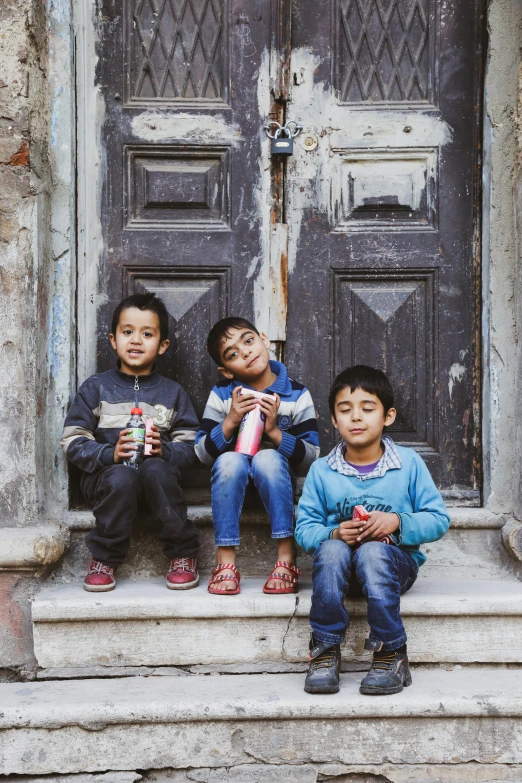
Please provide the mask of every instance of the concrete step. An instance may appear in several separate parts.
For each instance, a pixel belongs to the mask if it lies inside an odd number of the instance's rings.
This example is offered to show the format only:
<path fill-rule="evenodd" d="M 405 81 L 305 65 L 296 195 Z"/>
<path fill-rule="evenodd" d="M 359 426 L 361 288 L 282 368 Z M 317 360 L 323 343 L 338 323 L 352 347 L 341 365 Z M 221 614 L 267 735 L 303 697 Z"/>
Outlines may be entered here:
<path fill-rule="evenodd" d="M 458 578 L 474 578 L 499 579 L 522 575 L 520 565 L 505 550 L 501 541 L 501 529 L 506 520 L 503 516 L 482 509 L 466 508 L 451 508 L 451 527 L 444 539 L 422 547 L 429 558 L 422 572 L 435 578 L 445 578 L 449 573 Z M 264 510 L 249 509 L 242 515 L 241 532 L 242 538 L 238 564 L 243 575 L 266 577 L 276 559 L 276 544 L 271 540 L 268 520 Z M 125 565 L 118 570 L 121 578 L 161 577 L 165 573 L 168 563 L 156 538 L 150 532 L 151 520 L 143 519 L 138 522 Z M 90 512 L 72 512 L 64 521 L 71 529 L 71 546 L 52 573 L 53 581 L 63 583 L 83 580 L 91 557 L 85 545 L 85 532 L 92 528 L 95 520 Z M 209 575 L 215 563 L 215 549 L 210 505 L 190 506 L 188 512 L 200 530 L 200 570 L 203 575 Z M 299 562 L 304 575 L 311 576 L 311 557 L 301 552 Z"/>
<path fill-rule="evenodd" d="M 522 763 L 522 679 L 517 671 L 484 669 L 476 670 L 430 670 L 413 672 L 413 686 L 394 696 L 375 698 L 359 695 L 360 674 L 342 674 L 340 693 L 328 696 L 305 694 L 302 675 L 286 674 L 225 676 L 145 677 L 109 680 L 88 680 L 0 685 L 0 774 L 44 774 L 146 769 L 226 768 L 249 764 L 296 765 L 311 763 L 348 765 L 395 764 L 461 764 L 471 761 L 486 765 Z"/>
<path fill-rule="evenodd" d="M 163 580 L 120 580 L 115 591 L 104 594 L 87 593 L 77 584 L 45 588 L 33 602 L 34 643 L 37 661 L 42 668 L 106 666 L 175 666 L 304 662 L 307 656 L 309 629 L 308 620 L 311 598 L 311 584 L 305 580 L 298 595 L 267 596 L 262 593 L 262 579 L 245 578 L 239 596 L 217 596 L 208 594 L 205 582 L 194 590 L 173 592 L 167 589 Z M 421 573 L 416 584 L 402 599 L 402 612 L 405 622 L 411 659 L 418 663 L 476 663 L 497 664 L 522 662 L 522 584 L 516 580 L 479 580 L 433 579 Z M 346 600 L 353 621 L 342 653 L 346 661 L 368 661 L 362 645 L 367 634 L 365 602 L 361 599 Z"/>

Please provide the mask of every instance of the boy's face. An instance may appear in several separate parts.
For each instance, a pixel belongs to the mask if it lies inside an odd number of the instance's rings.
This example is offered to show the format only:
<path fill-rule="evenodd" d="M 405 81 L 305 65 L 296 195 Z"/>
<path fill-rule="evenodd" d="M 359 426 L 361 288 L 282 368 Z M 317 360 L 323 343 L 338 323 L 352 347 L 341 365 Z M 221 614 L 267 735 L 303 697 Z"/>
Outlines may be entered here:
<path fill-rule="evenodd" d="M 384 426 L 392 425 L 396 417 L 396 411 L 393 407 L 385 414 L 383 405 L 377 396 L 369 393 L 360 388 L 353 390 L 349 387 L 345 387 L 337 395 L 335 403 L 335 414 L 332 418 L 332 422 L 347 445 L 357 449 L 362 449 L 381 441 Z"/>
<path fill-rule="evenodd" d="M 120 361 L 120 368 L 123 373 L 134 375 L 142 375 L 150 373 L 157 356 L 163 354 L 169 346 L 169 340 L 161 341 L 159 316 L 153 312 L 132 307 L 122 310 L 115 334 L 109 334 L 110 342 Z"/>
<path fill-rule="evenodd" d="M 252 383 L 264 373 L 269 364 L 269 354 L 268 349 L 270 344 L 268 339 L 263 333 L 259 334 L 245 327 L 236 328 L 232 326 L 222 340 L 220 347 L 221 366 L 219 368 L 220 372 L 228 379 L 236 379 L 246 383 Z"/>

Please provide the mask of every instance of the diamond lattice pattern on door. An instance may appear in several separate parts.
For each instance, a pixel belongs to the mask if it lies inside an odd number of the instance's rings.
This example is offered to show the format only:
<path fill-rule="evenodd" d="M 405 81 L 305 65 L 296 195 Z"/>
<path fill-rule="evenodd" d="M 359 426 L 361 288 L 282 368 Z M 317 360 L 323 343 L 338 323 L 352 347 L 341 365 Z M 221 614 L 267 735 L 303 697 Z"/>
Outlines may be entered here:
<path fill-rule="evenodd" d="M 377 102 L 428 101 L 430 81 L 429 22 L 429 0 L 339 0 L 338 83 L 341 101 L 350 103 L 372 101 Z"/>
<path fill-rule="evenodd" d="M 132 0 L 131 42 L 132 48 L 131 98 L 164 100 L 187 99 L 218 99 L 222 97 L 223 76 L 222 71 L 222 36 L 223 0 Z"/>

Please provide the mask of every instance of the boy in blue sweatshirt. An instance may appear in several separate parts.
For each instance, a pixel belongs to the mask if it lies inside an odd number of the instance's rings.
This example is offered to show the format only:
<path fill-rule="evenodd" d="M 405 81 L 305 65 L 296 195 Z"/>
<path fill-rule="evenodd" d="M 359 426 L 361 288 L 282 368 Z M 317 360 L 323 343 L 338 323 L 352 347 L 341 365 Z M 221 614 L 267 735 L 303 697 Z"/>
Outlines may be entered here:
<path fill-rule="evenodd" d="M 204 413 L 201 428 L 197 435 L 195 450 L 202 463 L 212 467 L 212 510 L 217 548 L 217 563 L 208 586 L 209 592 L 222 595 L 234 595 L 240 592 L 240 574 L 236 567 L 236 548 L 240 543 L 239 524 L 246 489 L 250 479 L 257 489 L 270 518 L 272 537 L 277 540 L 278 555 L 276 564 L 263 589 L 265 593 L 279 594 L 296 592 L 299 569 L 295 566 L 296 553 L 294 539 L 294 478 L 296 473 L 303 475 L 320 452 L 315 410 L 310 393 L 303 385 L 289 378 L 285 365 L 269 359 L 269 339 L 246 319 L 230 317 L 217 322 L 209 333 L 207 349 L 225 379 L 216 385 L 211 392 Z M 253 457 L 234 452 L 240 423 L 244 415 L 257 405 L 249 390 L 264 392 L 265 398 L 257 402 L 265 418 L 264 432 L 260 450 Z"/>
<path fill-rule="evenodd" d="M 130 543 L 131 528 L 140 504 L 145 504 L 161 525 L 160 539 L 164 545 L 164 552 L 171 562 L 166 581 L 168 589 L 187 589 L 197 586 L 199 579 L 197 568 L 198 534 L 196 527 L 187 517 L 186 505 L 179 484 L 180 469 L 195 463 L 194 442 L 199 422 L 189 398 L 179 384 L 158 374 L 154 362 L 168 347 L 168 314 L 163 302 L 150 293 L 134 294 L 121 302 L 114 312 L 110 340 L 118 358 L 117 368 L 92 375 L 81 386 L 66 418 L 61 443 L 68 460 L 82 471 L 81 488 L 94 513 L 97 527 L 87 535 L 87 545 L 93 558 L 83 586 L 89 592 L 102 592 L 115 589 L 114 569 L 123 562 Z M 153 419 L 152 432 L 146 439 L 152 450 L 137 470 L 124 464 L 138 446 L 127 428 L 131 408 L 141 408 L 144 418 Z"/>
<path fill-rule="evenodd" d="M 373 663 L 360 688 L 363 694 L 389 694 L 399 692 L 412 682 L 406 648 L 406 635 L 400 614 L 400 596 L 411 588 L 425 559 L 418 545 L 440 539 L 448 530 L 449 518 L 443 501 L 423 460 L 413 449 L 395 445 L 389 437 L 383 436 L 384 427 L 392 424 L 396 416 L 392 387 L 384 372 L 360 364 L 343 371 L 335 379 L 328 399 L 332 420 L 342 439 L 328 456 L 314 463 L 307 477 L 298 509 L 296 540 L 305 551 L 313 554 L 313 591 L 311 613 L 310 664 L 304 690 L 310 693 L 334 693 L 339 690 L 340 646 L 350 623 L 343 599 L 347 595 L 363 595 L 367 601 L 367 616 L 370 632 L 364 648 L 373 651 Z M 368 520 L 352 519 L 353 509 L 362 505 L 368 513 Z"/>

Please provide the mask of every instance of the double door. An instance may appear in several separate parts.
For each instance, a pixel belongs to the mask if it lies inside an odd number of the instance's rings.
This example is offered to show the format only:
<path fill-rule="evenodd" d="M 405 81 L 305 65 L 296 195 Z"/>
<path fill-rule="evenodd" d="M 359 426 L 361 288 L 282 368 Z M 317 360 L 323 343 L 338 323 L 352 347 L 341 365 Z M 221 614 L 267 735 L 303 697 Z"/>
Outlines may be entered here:
<path fill-rule="evenodd" d="M 388 372 L 396 393 L 398 416 L 390 434 L 420 452 L 445 495 L 478 503 L 480 484 L 479 373 L 479 168 L 482 43 L 481 9 L 474 0 L 458 0 L 449 7 L 440 0 L 151 0 L 102 0 L 98 5 L 97 83 L 104 101 L 100 206 L 103 242 L 99 265 L 96 328 L 98 368 L 105 369 L 113 360 L 106 340 L 112 310 L 123 296 L 139 290 L 154 291 L 165 300 L 171 319 L 172 346 L 160 369 L 187 388 L 200 414 L 218 372 L 205 351 L 206 334 L 215 321 L 231 313 L 249 318 L 270 336 L 275 355 L 284 359 L 292 376 L 308 385 L 318 408 L 323 455 L 335 442 L 327 407 L 328 388 L 337 371 L 354 363 L 372 364 Z M 285 160 L 272 156 L 264 125 L 291 119 L 304 128 L 294 140 L 294 154 Z"/>

